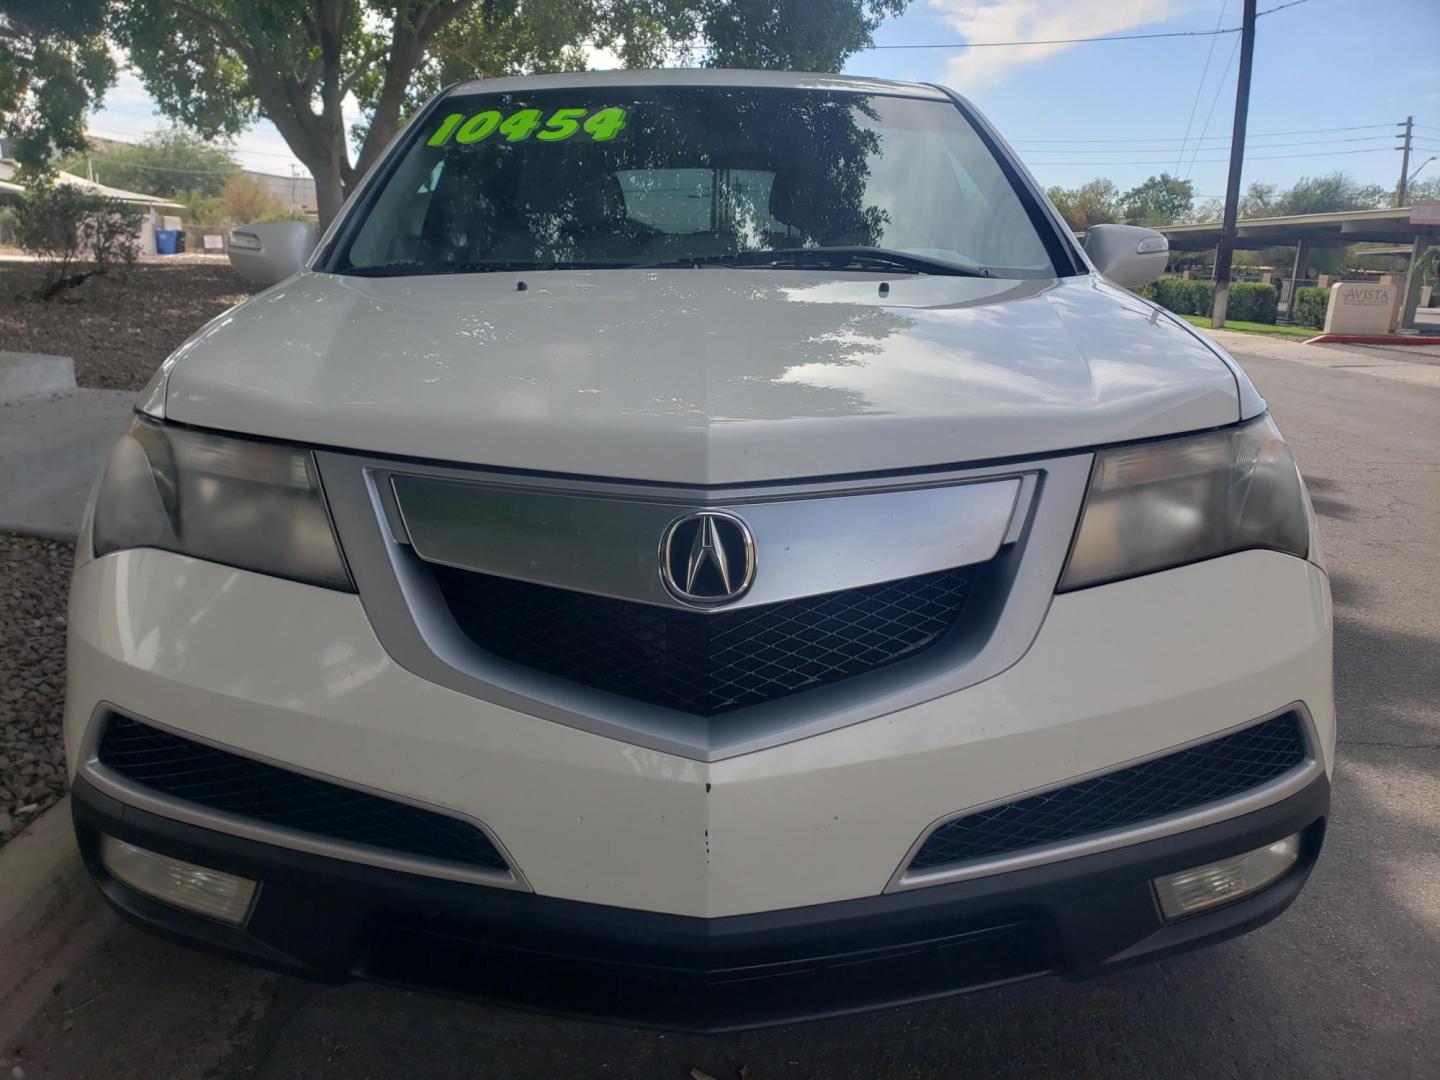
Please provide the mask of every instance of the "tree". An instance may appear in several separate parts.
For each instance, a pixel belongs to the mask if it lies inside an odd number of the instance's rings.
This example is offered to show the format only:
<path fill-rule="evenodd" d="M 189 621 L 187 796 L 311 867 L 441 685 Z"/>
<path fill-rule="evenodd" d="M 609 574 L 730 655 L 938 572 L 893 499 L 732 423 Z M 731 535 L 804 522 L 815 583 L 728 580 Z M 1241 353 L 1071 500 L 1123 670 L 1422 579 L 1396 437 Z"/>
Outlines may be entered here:
<path fill-rule="evenodd" d="M 1276 198 L 1275 212 L 1284 215 L 1291 215 L 1375 208 L 1388 206 L 1392 192 L 1380 185 L 1361 185 L 1345 172 L 1337 171 L 1324 176 L 1301 178 L 1289 189 Z"/>
<path fill-rule="evenodd" d="M 115 80 L 115 65 L 103 36 L 105 0 L 8 0 L 0 12 L 0 132 L 10 138 L 14 155 L 31 174 L 43 174 L 53 153 L 84 149 L 83 117 L 86 110 L 95 105 Z"/>
<path fill-rule="evenodd" d="M 1158 176 L 1152 176 L 1138 186 L 1125 193 L 1120 200 L 1120 212 L 1128 224 L 1150 226 L 1174 223 L 1192 211 L 1194 200 L 1193 183 L 1164 172 Z"/>
<path fill-rule="evenodd" d="M 283 209 L 283 204 L 277 199 L 258 181 L 252 177 L 241 174 L 232 177 L 226 184 L 219 200 L 223 217 L 237 224 L 252 223 L 275 214 Z"/>
<path fill-rule="evenodd" d="M 1407 198 L 1410 203 L 1432 200 L 1440 200 L 1440 174 L 1417 182 L 1413 182 L 1408 185 Z"/>
<path fill-rule="evenodd" d="M 1094 225 L 1116 222 L 1120 216 L 1118 190 L 1113 182 L 1104 178 L 1097 178 L 1075 189 L 1056 187 L 1048 189 L 1047 194 L 1072 230 L 1082 232 Z"/>
<path fill-rule="evenodd" d="M 208 197 L 216 196 L 224 189 L 226 182 L 239 169 L 229 149 L 219 146 L 195 133 L 177 126 L 151 134 L 138 144 L 100 149 L 72 155 L 62 160 L 59 168 L 78 175 L 87 175 L 87 169 L 92 170 L 97 181 L 115 187 L 169 197 L 195 192 Z"/>
<path fill-rule="evenodd" d="M 584 44 L 615 49 L 627 65 L 641 65 L 687 54 L 691 41 L 711 42 L 711 62 L 747 61 L 770 67 L 807 66 L 836 70 L 850 53 L 869 43 L 871 31 L 885 15 L 903 11 L 905 0 L 488 0 L 120 0 L 109 25 L 115 42 L 125 50 L 164 113 L 209 137 L 238 134 L 259 115 L 270 120 L 314 176 L 321 226 L 331 221 L 347 193 L 373 163 L 421 99 L 452 79 L 584 66 Z M 366 115 L 353 159 L 341 105 L 352 93 Z"/>
<path fill-rule="evenodd" d="M 104 275 L 117 263 L 127 270 L 135 263 L 139 252 L 138 236 L 142 214 L 138 208 L 115 200 L 92 195 L 72 185 L 38 183 L 30 189 L 16 208 L 16 240 L 24 251 L 38 258 L 44 276 L 34 298 L 47 301 L 97 275 Z M 75 268 L 88 259 L 90 269 Z"/>

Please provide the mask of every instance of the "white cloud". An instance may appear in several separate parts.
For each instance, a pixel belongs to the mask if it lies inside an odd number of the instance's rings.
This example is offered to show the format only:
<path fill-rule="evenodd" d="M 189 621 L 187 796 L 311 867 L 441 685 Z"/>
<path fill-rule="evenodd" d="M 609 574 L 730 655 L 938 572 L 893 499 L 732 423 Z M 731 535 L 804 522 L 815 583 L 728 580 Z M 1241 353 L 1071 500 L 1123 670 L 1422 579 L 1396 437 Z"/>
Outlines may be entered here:
<path fill-rule="evenodd" d="M 1184 0 L 928 0 L 942 20 L 968 41 L 985 42 L 1093 37 L 1126 32 L 1172 18 L 1190 5 Z M 948 60 L 942 81 L 963 92 L 993 86 L 1007 78 L 1017 67 L 1038 62 L 1073 47 L 1063 44 L 970 49 Z"/>

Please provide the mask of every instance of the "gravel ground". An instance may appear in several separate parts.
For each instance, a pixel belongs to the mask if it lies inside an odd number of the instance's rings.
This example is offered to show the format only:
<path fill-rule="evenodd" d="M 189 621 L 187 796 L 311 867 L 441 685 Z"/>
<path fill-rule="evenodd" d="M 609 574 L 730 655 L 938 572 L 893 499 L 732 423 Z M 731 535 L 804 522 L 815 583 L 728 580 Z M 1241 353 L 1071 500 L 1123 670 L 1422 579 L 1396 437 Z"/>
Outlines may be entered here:
<path fill-rule="evenodd" d="M 251 295 L 257 289 L 236 276 L 226 263 L 198 258 L 184 263 L 141 263 L 125 282 L 118 277 L 97 278 L 51 302 L 41 303 L 28 298 L 39 278 L 39 269 L 32 263 L 0 262 L 0 341 L 5 349 L 73 356 L 80 387 L 140 390 L 164 358 L 205 322 Z"/>
<path fill-rule="evenodd" d="M 65 669 L 65 608 L 74 545 L 0 534 L 0 845 L 65 794 L 66 778 L 61 731 Z"/>

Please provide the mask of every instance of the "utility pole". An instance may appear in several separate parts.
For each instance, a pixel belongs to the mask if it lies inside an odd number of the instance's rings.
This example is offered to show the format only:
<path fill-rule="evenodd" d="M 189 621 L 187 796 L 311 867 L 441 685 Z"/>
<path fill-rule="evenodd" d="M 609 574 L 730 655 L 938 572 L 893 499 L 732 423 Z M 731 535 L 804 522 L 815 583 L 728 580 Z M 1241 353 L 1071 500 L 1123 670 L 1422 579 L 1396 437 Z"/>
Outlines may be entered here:
<path fill-rule="evenodd" d="M 1226 198 L 1221 236 L 1217 248 L 1214 281 L 1214 304 L 1212 312 L 1212 328 L 1223 329 L 1226 313 L 1246 135 L 1256 20 L 1256 0 L 1244 0 L 1239 66 Z"/>
<path fill-rule="evenodd" d="M 1407 116 L 1404 126 L 1402 162 L 1397 190 L 1395 206 L 1402 207 L 1406 205 L 1409 165 L 1412 148 L 1413 126 L 1413 116 Z"/>

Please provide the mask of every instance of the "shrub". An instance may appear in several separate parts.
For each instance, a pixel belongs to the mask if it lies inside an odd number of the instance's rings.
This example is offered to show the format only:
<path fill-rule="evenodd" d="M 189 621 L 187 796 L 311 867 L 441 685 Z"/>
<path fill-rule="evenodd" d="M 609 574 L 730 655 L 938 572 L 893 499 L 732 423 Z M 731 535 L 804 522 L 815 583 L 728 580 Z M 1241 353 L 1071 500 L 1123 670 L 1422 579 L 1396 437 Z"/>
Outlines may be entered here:
<path fill-rule="evenodd" d="M 1278 294 L 1274 286 L 1260 283 L 1231 283 L 1227 305 L 1227 320 L 1246 321 L 1272 324 L 1276 321 Z"/>
<path fill-rule="evenodd" d="M 227 181 L 220 197 L 224 217 L 237 224 L 250 224 L 282 210 L 284 206 L 261 183 L 249 175 L 241 174 L 232 177 Z"/>
<path fill-rule="evenodd" d="M 72 185 L 57 184 L 33 187 L 16 207 L 16 241 L 23 250 L 36 257 L 42 268 L 42 282 L 34 297 L 47 301 L 95 276 L 105 274 L 118 265 L 127 273 L 138 257 L 141 210 L 117 200 L 91 195 Z M 90 269 L 75 269 L 88 261 Z"/>
<path fill-rule="evenodd" d="M 1148 297 L 1177 314 L 1208 316 L 1212 313 L 1214 304 L 1214 285 L 1212 281 L 1190 280 L 1174 277 L 1162 277 L 1155 282 L 1153 290 Z M 1276 318 L 1277 292 L 1272 285 L 1234 283 L 1230 286 L 1226 319 L 1267 323 L 1274 323 Z"/>
<path fill-rule="evenodd" d="M 1317 328 L 1323 328 L 1331 290 L 1317 287 L 1303 287 L 1295 290 L 1291 301 L 1290 316 L 1291 321 L 1299 325 Z"/>
<path fill-rule="evenodd" d="M 1205 315 L 1210 313 L 1213 307 L 1213 284 L 1209 282 L 1172 277 L 1162 277 L 1155 282 L 1153 300 L 1177 314 Z"/>

